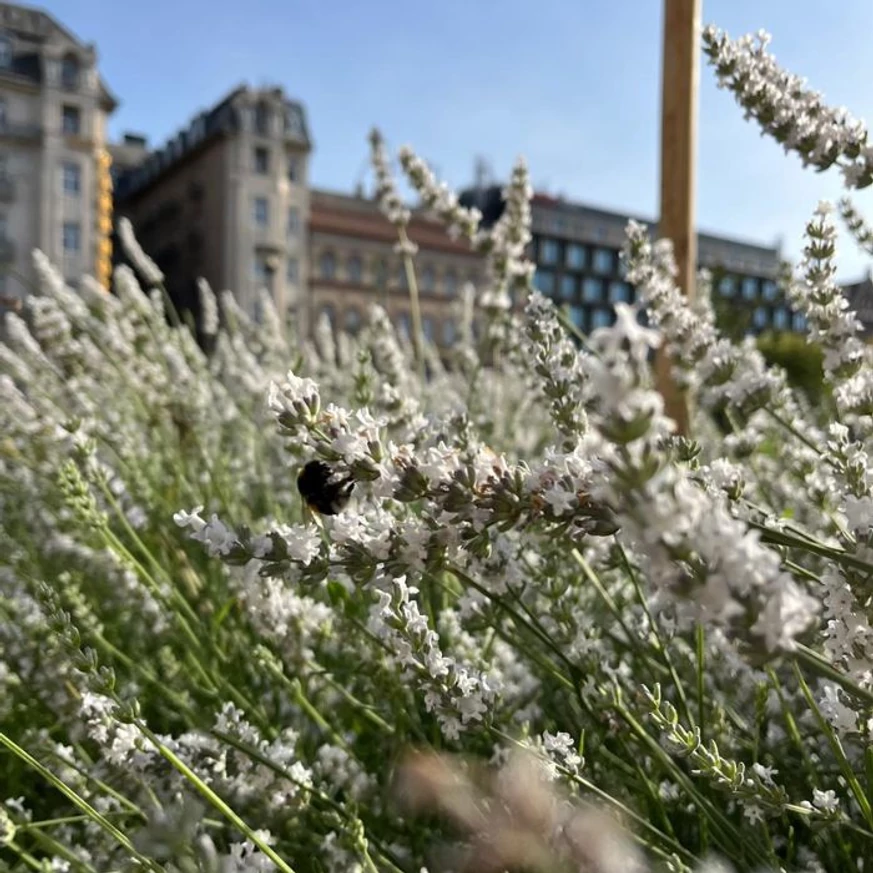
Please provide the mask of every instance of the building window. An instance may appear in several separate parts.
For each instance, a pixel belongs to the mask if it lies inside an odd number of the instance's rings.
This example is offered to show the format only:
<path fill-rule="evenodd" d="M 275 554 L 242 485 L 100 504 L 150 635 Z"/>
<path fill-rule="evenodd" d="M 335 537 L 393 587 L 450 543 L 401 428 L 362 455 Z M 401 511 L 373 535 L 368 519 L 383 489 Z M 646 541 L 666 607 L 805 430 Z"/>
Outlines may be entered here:
<path fill-rule="evenodd" d="M 537 289 L 544 294 L 549 295 L 553 295 L 555 288 L 555 275 L 552 271 L 537 269 L 534 278 L 534 284 Z"/>
<path fill-rule="evenodd" d="M 612 250 L 601 248 L 596 248 L 593 253 L 592 265 L 593 271 L 603 274 L 609 274 L 613 272 L 614 268 L 614 256 Z"/>
<path fill-rule="evenodd" d="M 300 170 L 299 159 L 295 154 L 287 157 L 287 178 L 289 182 L 296 182 L 300 181 Z"/>
<path fill-rule="evenodd" d="M 355 284 L 361 284 L 363 277 L 363 266 L 362 259 L 357 255 L 353 255 L 348 258 L 347 267 L 348 281 Z"/>
<path fill-rule="evenodd" d="M 454 319 L 450 318 L 446 318 L 443 322 L 442 327 L 442 338 L 443 344 L 447 346 L 451 345 L 456 341 L 457 335 L 457 329 Z"/>
<path fill-rule="evenodd" d="M 10 39 L 6 37 L 0 37 L 0 68 L 5 69 L 9 69 L 12 64 L 13 55 L 12 50 L 12 43 Z"/>
<path fill-rule="evenodd" d="M 270 267 L 267 258 L 261 254 L 256 254 L 254 261 L 254 276 L 258 289 L 266 289 L 272 293 L 272 285 L 273 271 Z"/>
<path fill-rule="evenodd" d="M 444 291 L 447 296 L 454 297 L 457 293 L 458 280 L 455 271 L 450 269 L 445 273 L 444 280 Z"/>
<path fill-rule="evenodd" d="M 795 331 L 805 331 L 807 323 L 806 318 L 803 313 L 798 312 L 794 314 L 792 321 L 792 326 Z"/>
<path fill-rule="evenodd" d="M 777 284 L 772 280 L 764 280 L 762 287 L 763 298 L 768 301 L 772 301 L 776 299 L 778 292 Z"/>
<path fill-rule="evenodd" d="M 721 296 L 726 297 L 732 297 L 736 294 L 737 286 L 736 278 L 730 276 L 723 276 L 719 282 L 718 289 Z"/>
<path fill-rule="evenodd" d="M 7 102 L 5 98 L 0 98 L 0 128 L 5 128 L 7 124 Z"/>
<path fill-rule="evenodd" d="M 587 329 L 587 321 L 585 308 L 579 305 L 575 304 L 570 306 L 570 317 L 572 322 L 580 331 L 585 332 Z"/>
<path fill-rule="evenodd" d="M 381 290 L 385 290 L 387 286 L 389 269 L 387 259 L 381 258 L 375 261 L 374 267 L 375 283 L 377 288 Z"/>
<path fill-rule="evenodd" d="M 78 61 L 75 57 L 70 55 L 64 58 L 61 63 L 61 83 L 64 88 L 69 89 L 74 89 L 78 87 L 79 75 L 79 65 Z"/>
<path fill-rule="evenodd" d="M 336 258 L 332 251 L 325 251 L 321 256 L 319 263 L 320 274 L 323 279 L 332 280 L 335 278 L 336 270 Z"/>
<path fill-rule="evenodd" d="M 71 253 L 80 251 L 81 247 L 81 229 L 78 222 L 64 222 L 62 230 L 62 246 L 65 252 Z"/>
<path fill-rule="evenodd" d="M 574 276 L 565 274 L 561 276 L 560 287 L 560 295 L 563 300 L 571 300 L 575 298 L 576 292 L 576 279 Z"/>
<path fill-rule="evenodd" d="M 423 268 L 421 276 L 421 290 L 425 293 L 434 293 L 436 282 L 435 271 L 432 265 L 428 264 Z"/>
<path fill-rule="evenodd" d="M 401 261 L 398 266 L 398 271 L 397 275 L 398 285 L 401 290 L 408 290 L 408 281 L 405 262 Z"/>
<path fill-rule="evenodd" d="M 350 307 L 345 310 L 344 317 L 344 328 L 346 332 L 352 335 L 356 335 L 360 329 L 361 321 L 361 316 L 359 310 L 355 307 Z"/>
<path fill-rule="evenodd" d="M 319 321 L 326 320 L 331 328 L 333 328 L 335 320 L 334 310 L 333 306 L 329 304 L 326 304 L 321 307 L 319 314 Z"/>
<path fill-rule="evenodd" d="M 265 103 L 260 103 L 255 107 L 254 120 L 255 132 L 262 135 L 269 135 L 270 112 L 269 108 Z"/>
<path fill-rule="evenodd" d="M 254 147 L 254 170 L 256 173 L 266 175 L 269 171 L 269 150 L 264 147 Z"/>
<path fill-rule="evenodd" d="M 62 172 L 63 184 L 63 190 L 66 195 L 75 196 L 79 195 L 81 190 L 81 170 L 78 164 L 67 162 L 63 164 Z"/>
<path fill-rule="evenodd" d="M 788 311 L 783 307 L 778 307 L 774 310 L 773 319 L 773 325 L 778 330 L 785 330 L 788 326 L 790 320 Z"/>
<path fill-rule="evenodd" d="M 557 241 L 552 239 L 541 239 L 539 244 L 540 252 L 540 262 L 546 264 L 557 264 L 559 259 L 559 245 Z"/>
<path fill-rule="evenodd" d="M 597 308 L 593 310 L 591 317 L 591 322 L 592 330 L 609 327 L 611 325 L 613 318 L 613 314 L 612 310 L 601 308 Z"/>
<path fill-rule="evenodd" d="M 425 338 L 430 342 L 434 341 L 435 330 L 434 321 L 432 316 L 427 315 L 422 317 L 422 331 Z"/>
<path fill-rule="evenodd" d="M 399 313 L 397 321 L 397 327 L 399 335 L 403 338 L 408 340 L 411 335 L 411 328 L 410 317 L 408 312 L 403 311 Z"/>
<path fill-rule="evenodd" d="M 631 287 L 628 282 L 618 281 L 612 281 L 609 285 L 609 298 L 610 302 L 615 303 L 621 302 L 630 303 L 633 296 Z"/>
<path fill-rule="evenodd" d="M 288 257 L 286 265 L 286 279 L 289 284 L 296 285 L 299 280 L 299 263 L 297 259 L 293 257 Z"/>
<path fill-rule="evenodd" d="M 566 265 L 571 268 L 577 270 L 585 269 L 586 263 L 586 250 L 584 246 L 577 243 L 572 243 L 567 246 L 566 255 Z"/>
<path fill-rule="evenodd" d="M 767 308 L 759 306 L 755 308 L 753 315 L 753 322 L 755 327 L 759 329 L 766 327 L 768 320 Z"/>
<path fill-rule="evenodd" d="M 65 105 L 62 108 L 62 132 L 66 135 L 78 135 L 81 131 L 81 113 L 79 108 L 75 106 Z"/>
<path fill-rule="evenodd" d="M 590 277 L 586 277 L 582 282 L 582 300 L 587 303 L 596 303 L 602 301 L 602 284 L 601 280 Z"/>
<path fill-rule="evenodd" d="M 292 206 L 288 208 L 287 215 L 287 233 L 288 237 L 295 237 L 299 234 L 301 222 L 300 217 L 300 210 L 296 207 Z"/>
<path fill-rule="evenodd" d="M 756 279 L 751 277 L 747 277 L 742 280 L 742 297 L 746 300 L 753 300 L 756 298 L 758 290 L 758 284 Z"/>
<path fill-rule="evenodd" d="M 284 128 L 286 133 L 299 138 L 303 138 L 303 120 L 301 111 L 298 107 L 291 105 L 287 105 L 285 109 L 284 120 Z"/>
<path fill-rule="evenodd" d="M 255 225 L 266 228 L 269 224 L 269 203 L 266 197 L 255 197 L 253 204 L 253 217 Z"/>

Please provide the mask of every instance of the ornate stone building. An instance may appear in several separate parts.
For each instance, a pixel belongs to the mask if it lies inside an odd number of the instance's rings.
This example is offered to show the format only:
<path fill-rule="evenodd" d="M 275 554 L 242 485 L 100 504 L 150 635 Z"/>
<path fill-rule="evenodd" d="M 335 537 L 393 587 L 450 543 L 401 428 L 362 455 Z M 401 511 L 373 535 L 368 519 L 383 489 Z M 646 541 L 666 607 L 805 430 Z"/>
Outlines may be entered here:
<path fill-rule="evenodd" d="M 311 319 L 326 313 L 334 325 L 353 333 L 358 329 L 370 304 L 377 301 L 403 332 L 410 333 L 411 319 L 407 280 L 401 256 L 394 251 L 398 238 L 396 229 L 384 218 L 375 202 L 364 197 L 313 190 L 310 198 L 309 243 Z M 450 238 L 440 222 L 415 211 L 408 227 L 408 236 L 420 247 L 415 259 L 424 334 L 437 345 L 450 345 L 458 332 L 458 303 L 462 286 L 468 282 L 479 288 L 484 280 L 484 260 L 472 251 L 466 242 Z"/>
<path fill-rule="evenodd" d="M 309 210 L 308 160 L 311 147 L 303 106 L 287 97 L 282 89 L 240 86 L 212 108 L 199 114 L 161 149 L 150 151 L 144 138 L 129 134 L 111 149 L 116 162 L 116 211 L 131 220 L 140 243 L 165 273 L 168 293 L 179 308 L 198 313 L 196 279 L 204 276 L 215 290 L 232 289 L 242 306 L 257 319 L 257 289 L 269 288 L 280 311 L 290 318 L 303 317 L 308 270 L 305 241 Z"/>
<path fill-rule="evenodd" d="M 106 146 L 106 122 L 117 103 L 98 74 L 96 47 L 81 40 L 43 11 L 0 2 L 0 309 L 17 309 L 35 280 L 32 253 L 36 247 L 45 252 L 73 285 L 87 272 L 107 284 L 111 267 L 112 202 Z"/>

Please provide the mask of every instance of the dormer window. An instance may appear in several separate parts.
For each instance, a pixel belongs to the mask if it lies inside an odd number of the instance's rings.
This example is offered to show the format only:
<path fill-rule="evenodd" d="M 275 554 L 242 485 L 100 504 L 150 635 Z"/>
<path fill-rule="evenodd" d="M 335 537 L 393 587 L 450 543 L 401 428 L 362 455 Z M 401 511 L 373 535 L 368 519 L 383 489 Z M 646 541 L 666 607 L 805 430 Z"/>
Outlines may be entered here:
<path fill-rule="evenodd" d="M 270 114 L 270 110 L 268 105 L 264 103 L 258 103 L 255 109 L 255 131 L 261 135 L 269 135 Z"/>
<path fill-rule="evenodd" d="M 287 105 L 285 113 L 285 133 L 294 137 L 301 138 L 303 134 L 303 123 L 300 111 L 298 107 L 291 105 Z"/>
<path fill-rule="evenodd" d="M 8 37 L 0 36 L 0 69 L 11 69 L 13 57 L 12 46 L 12 42 Z"/>
<path fill-rule="evenodd" d="M 77 89 L 79 82 L 79 78 L 80 68 L 78 60 L 75 56 L 69 55 L 64 57 L 61 63 L 61 84 L 64 88 L 71 89 Z"/>

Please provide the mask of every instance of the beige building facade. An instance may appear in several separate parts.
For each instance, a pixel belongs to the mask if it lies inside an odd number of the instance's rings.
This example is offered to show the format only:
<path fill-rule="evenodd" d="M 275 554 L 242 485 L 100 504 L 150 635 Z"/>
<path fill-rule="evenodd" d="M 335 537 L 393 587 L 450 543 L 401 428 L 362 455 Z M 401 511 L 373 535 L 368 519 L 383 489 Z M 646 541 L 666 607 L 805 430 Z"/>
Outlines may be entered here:
<path fill-rule="evenodd" d="M 305 239 L 309 213 L 308 162 L 311 146 L 303 107 L 278 88 L 252 88 L 242 85 L 211 109 L 200 113 L 161 149 L 151 152 L 143 138 L 129 135 L 111 149 L 116 165 L 116 213 L 130 218 L 140 243 L 166 274 L 168 292 L 180 308 L 198 313 L 196 281 L 202 275 L 216 291 L 231 289 L 244 309 L 258 319 L 258 289 L 268 288 L 280 312 L 292 319 L 301 317 L 308 274 Z"/>
<path fill-rule="evenodd" d="M 400 330 L 408 334 L 412 327 L 408 287 L 403 261 L 394 248 L 398 241 L 397 231 L 382 214 L 374 200 L 313 189 L 310 202 L 309 246 L 310 280 L 309 287 L 310 323 L 325 314 L 336 329 L 355 333 L 362 323 L 372 302 L 381 304 Z M 485 277 L 485 259 L 471 251 L 467 242 L 452 239 L 438 220 L 415 211 L 408 227 L 409 238 L 419 246 L 415 261 L 424 335 L 439 346 L 450 346 L 459 333 L 458 305 L 462 289 L 467 282 L 480 289 Z"/>
<path fill-rule="evenodd" d="M 73 284 L 86 272 L 107 284 L 111 265 L 112 202 L 106 141 L 106 120 L 117 104 L 98 74 L 96 51 L 43 11 L 0 2 L 0 304 L 16 310 L 35 282 L 32 253 L 35 248 L 43 250 Z"/>

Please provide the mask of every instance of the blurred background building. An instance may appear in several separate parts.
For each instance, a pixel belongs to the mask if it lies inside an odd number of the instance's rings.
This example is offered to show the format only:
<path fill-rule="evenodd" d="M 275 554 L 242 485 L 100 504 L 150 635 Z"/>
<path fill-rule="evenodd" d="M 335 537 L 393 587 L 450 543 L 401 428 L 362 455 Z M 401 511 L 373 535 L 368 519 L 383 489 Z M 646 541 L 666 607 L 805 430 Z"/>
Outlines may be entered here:
<path fill-rule="evenodd" d="M 314 148 L 304 106 L 279 87 L 237 87 L 216 105 L 196 113 L 167 143 L 153 149 L 143 133 L 126 133 L 118 143 L 106 144 L 107 119 L 118 103 L 98 74 L 96 47 L 82 42 L 54 18 L 38 10 L 0 2 L 0 309 L 16 309 L 35 281 L 31 252 L 40 247 L 74 287 L 85 272 L 109 288 L 112 265 L 122 257 L 112 238 L 115 218 L 128 216 L 142 245 L 166 275 L 166 288 L 178 308 L 198 317 L 196 278 L 204 276 L 215 290 L 231 289 L 252 317 L 259 319 L 257 289 L 267 287 L 281 315 L 307 331 L 321 313 L 339 327 L 355 330 L 371 301 L 381 302 L 404 330 L 410 319 L 403 269 L 394 249 L 395 233 L 368 196 L 313 190 L 309 183 L 309 159 Z M 635 290 L 627 281 L 618 256 L 630 216 L 537 192 L 532 201 L 533 239 L 529 254 L 536 264 L 535 287 L 565 307 L 583 333 L 612 323 L 615 303 L 635 301 Z M 781 299 L 776 281 L 781 263 L 780 248 L 703 233 L 698 236 L 699 265 L 712 271 L 715 309 L 749 332 L 803 330 L 805 320 Z M 455 300 L 466 281 L 481 289 L 486 279 L 483 262 L 420 210 L 414 210 L 409 234 L 421 246 L 417 263 L 424 331 L 438 343 L 451 343 L 457 329 Z M 462 203 L 480 208 L 490 226 L 504 210 L 501 190 L 478 163 L 475 183 L 461 194 Z M 873 285 L 869 277 L 845 287 L 869 334 L 873 333 Z M 655 234 L 655 222 L 637 218 Z"/>
<path fill-rule="evenodd" d="M 394 250 L 397 240 L 397 230 L 382 214 L 375 201 L 360 194 L 356 196 L 316 190 L 311 193 L 309 228 L 310 294 L 313 317 L 326 316 L 335 325 L 352 333 L 357 331 L 370 304 L 379 303 L 405 334 L 410 335 L 411 318 L 407 278 L 402 259 Z M 451 345 L 458 334 L 461 290 L 466 282 L 481 288 L 485 277 L 483 257 L 471 252 L 468 244 L 450 237 L 441 223 L 423 213 L 414 211 L 407 230 L 410 239 L 419 246 L 416 262 L 423 334 L 437 345 Z"/>
<path fill-rule="evenodd" d="M 266 287 L 285 317 L 301 317 L 308 274 L 306 242 L 309 212 L 308 161 L 311 145 L 302 104 L 289 99 L 280 88 L 258 89 L 239 86 L 212 108 L 199 113 L 163 147 L 149 151 L 145 137 L 129 134 L 109 150 L 116 162 L 115 197 L 117 215 L 130 218 L 141 245 L 164 272 L 167 291 L 178 308 L 198 314 L 196 279 L 203 276 L 215 290 L 233 289 L 244 309 L 255 316 L 258 289 Z"/>
<path fill-rule="evenodd" d="M 62 271 L 66 279 L 74 286 L 85 272 L 107 283 L 111 267 L 112 202 L 106 139 L 106 122 L 118 103 L 98 74 L 96 47 L 81 41 L 63 25 L 44 12 L 0 2 L 0 302 L 4 308 L 16 309 L 35 281 L 32 252 L 39 247 Z"/>
<path fill-rule="evenodd" d="M 624 242 L 626 226 L 632 218 L 647 227 L 654 237 L 658 225 L 651 220 L 586 205 L 536 192 L 531 203 L 533 240 L 529 255 L 536 264 L 534 284 L 545 295 L 566 306 L 574 323 L 584 333 L 613 323 L 614 303 L 636 301 L 635 289 L 626 281 L 619 255 Z M 779 248 L 700 233 L 698 237 L 698 264 L 711 272 L 716 308 L 728 306 L 747 322 L 749 332 L 758 333 L 768 330 L 802 330 L 806 323 L 780 296 L 776 282 L 782 261 Z M 504 204 L 500 186 L 491 184 L 471 187 L 461 192 L 460 201 L 464 206 L 475 206 L 483 212 L 485 225 L 491 225 L 502 215 Z"/>

